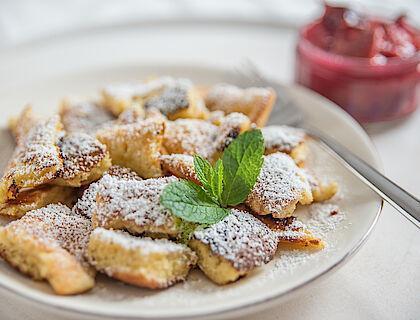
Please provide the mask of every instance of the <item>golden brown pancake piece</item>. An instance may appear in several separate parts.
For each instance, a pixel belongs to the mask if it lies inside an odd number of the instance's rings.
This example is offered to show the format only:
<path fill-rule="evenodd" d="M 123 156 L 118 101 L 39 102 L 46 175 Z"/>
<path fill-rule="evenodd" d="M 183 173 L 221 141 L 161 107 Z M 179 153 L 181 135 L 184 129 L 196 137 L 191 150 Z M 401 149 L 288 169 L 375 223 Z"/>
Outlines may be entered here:
<path fill-rule="evenodd" d="M 97 228 L 92 232 L 87 253 L 88 258 L 92 265 L 99 271 L 106 273 L 108 276 L 133 285 L 153 289 L 160 289 L 169 287 L 177 282 L 185 280 L 190 270 L 196 263 L 197 258 L 194 252 L 185 245 L 175 243 L 165 239 L 140 238 L 121 231 L 108 230 L 101 228 Z"/>
<path fill-rule="evenodd" d="M 297 203 L 306 204 L 310 204 L 313 200 L 310 186 L 306 176 L 302 169 L 300 169 L 288 155 L 283 153 L 274 153 L 264 157 L 264 162 L 259 176 L 255 185 L 247 198 L 246 203 L 256 214 L 263 215 L 271 214 L 274 218 L 284 218 L 292 215 L 296 208 Z"/>
<path fill-rule="evenodd" d="M 271 88 L 258 88 L 254 87 L 243 89 L 233 85 L 225 84 L 216 84 L 209 89 L 205 97 L 205 102 L 210 111 L 220 110 L 228 114 L 234 112 L 239 112 L 248 116 L 250 120 L 258 126 L 263 127 L 266 123 L 276 99 L 276 92 Z"/>
<path fill-rule="evenodd" d="M 49 206 L 29 212 L 20 219 L 12 222 L 6 226 L 0 228 L 0 256 L 20 271 L 36 280 L 47 280 L 56 294 L 67 295 L 82 293 L 94 287 L 94 279 L 91 271 L 83 256 L 87 245 L 91 228 L 89 220 L 72 214 L 69 208 L 63 205 L 49 205 Z"/>
<path fill-rule="evenodd" d="M 236 281 L 240 277 L 245 275 L 255 268 L 269 262 L 273 257 L 276 251 L 278 242 L 276 235 L 264 224 L 248 212 L 232 209 L 231 213 L 221 221 L 202 230 L 195 231 L 189 245 L 198 254 L 198 264 L 201 270 L 214 282 L 221 285 Z"/>

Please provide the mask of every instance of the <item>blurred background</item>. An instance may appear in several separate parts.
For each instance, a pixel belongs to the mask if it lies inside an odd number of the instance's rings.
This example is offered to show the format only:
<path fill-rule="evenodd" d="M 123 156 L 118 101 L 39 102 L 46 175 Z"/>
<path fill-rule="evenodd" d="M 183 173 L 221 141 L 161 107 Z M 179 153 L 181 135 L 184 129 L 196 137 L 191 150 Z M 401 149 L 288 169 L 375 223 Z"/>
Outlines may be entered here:
<path fill-rule="evenodd" d="M 292 28 L 298 28 L 315 17 L 320 15 L 323 9 L 321 0 L 232 0 L 228 1 L 220 0 L 115 0 L 1 0 L 0 5 L 0 47 L 6 47 L 66 32 L 95 27 L 125 25 L 131 23 L 162 20 L 167 21 L 198 20 L 241 21 L 272 24 L 280 24 Z M 420 2 L 416 0 L 351 0 L 347 1 L 328 1 L 334 4 L 349 4 L 364 11 L 368 10 L 377 14 L 392 16 L 403 12 L 408 13 L 410 17 L 420 23 Z"/>

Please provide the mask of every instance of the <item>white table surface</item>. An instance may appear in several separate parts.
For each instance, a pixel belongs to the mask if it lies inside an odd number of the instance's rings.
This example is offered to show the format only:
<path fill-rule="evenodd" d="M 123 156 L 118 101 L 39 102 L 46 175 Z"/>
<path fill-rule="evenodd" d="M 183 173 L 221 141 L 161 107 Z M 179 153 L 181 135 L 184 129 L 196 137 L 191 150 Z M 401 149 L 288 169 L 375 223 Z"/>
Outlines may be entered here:
<path fill-rule="evenodd" d="M 371 236 L 356 256 L 334 274 L 305 291 L 300 296 L 263 313 L 246 318 L 267 320 L 284 319 L 420 319 L 420 232 L 387 204 L 384 209 L 377 225 Z M 296 33 L 292 29 L 286 32 L 278 31 L 278 44 L 269 43 L 265 46 L 249 47 L 243 28 L 228 35 L 233 40 L 227 49 L 228 41 L 223 41 L 222 33 L 219 29 L 211 31 L 200 30 L 200 37 L 207 40 L 206 49 L 191 53 L 193 61 L 219 61 L 223 64 L 231 64 L 237 62 L 238 58 L 246 55 L 258 64 L 263 70 L 285 81 L 292 81 L 293 67 L 293 49 Z M 386 172 L 389 177 L 415 195 L 420 196 L 420 174 L 418 165 L 420 157 L 420 110 L 406 120 L 385 124 L 371 126 L 367 129 L 377 148 Z M 74 319 L 70 317 L 58 317 L 54 314 L 20 299 L 9 293 L 2 291 L 0 295 L 0 319 L 9 320 L 31 320 Z M 180 49 L 171 53 L 173 56 L 186 54 Z M 264 37 L 259 37 L 260 44 L 264 44 Z M 217 49 L 224 48 L 222 52 Z"/>

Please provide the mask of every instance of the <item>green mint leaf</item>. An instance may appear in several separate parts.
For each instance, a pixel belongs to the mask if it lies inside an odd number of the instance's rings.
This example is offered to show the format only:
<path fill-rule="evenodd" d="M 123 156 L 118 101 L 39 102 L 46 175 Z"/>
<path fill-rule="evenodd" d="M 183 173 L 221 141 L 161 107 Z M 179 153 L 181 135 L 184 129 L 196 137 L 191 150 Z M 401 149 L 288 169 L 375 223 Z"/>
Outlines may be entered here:
<path fill-rule="evenodd" d="M 205 159 L 198 155 L 194 155 L 194 166 L 196 174 L 204 189 L 212 198 L 212 199 L 220 204 L 223 187 L 223 164 L 219 159 L 216 164 L 214 169 L 209 162 Z"/>
<path fill-rule="evenodd" d="M 194 168 L 198 179 L 201 183 L 204 189 L 213 195 L 211 181 L 214 174 L 214 170 L 210 163 L 205 159 L 198 155 L 194 155 Z"/>
<path fill-rule="evenodd" d="M 223 206 L 229 205 L 233 206 L 242 203 L 246 198 L 253 187 L 260 172 L 263 162 L 264 142 L 261 130 L 257 129 L 245 132 L 237 137 L 225 150 L 222 156 L 223 166 L 224 187 L 221 200 Z"/>
<path fill-rule="evenodd" d="M 204 224 L 213 224 L 218 222 L 228 215 L 231 211 L 228 209 L 222 208 L 216 203 L 212 199 L 201 187 L 190 181 L 181 180 L 183 181 L 176 181 L 165 187 L 160 198 L 161 204 L 172 212 L 176 216 L 186 221 Z"/>
<path fill-rule="evenodd" d="M 214 168 L 212 177 L 211 178 L 211 186 L 213 194 L 213 195 L 221 205 L 222 200 L 223 186 L 223 163 L 219 158 L 216 163 Z"/>

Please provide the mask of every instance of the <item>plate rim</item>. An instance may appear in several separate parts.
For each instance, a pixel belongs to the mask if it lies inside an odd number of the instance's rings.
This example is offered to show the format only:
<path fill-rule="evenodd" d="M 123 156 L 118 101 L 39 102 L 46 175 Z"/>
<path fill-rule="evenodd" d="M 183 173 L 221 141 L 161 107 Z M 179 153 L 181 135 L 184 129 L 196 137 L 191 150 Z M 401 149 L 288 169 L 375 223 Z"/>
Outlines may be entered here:
<path fill-rule="evenodd" d="M 376 225 L 382 211 L 384 203 L 383 199 L 381 199 L 373 220 L 367 231 L 353 247 L 344 255 L 340 259 L 323 271 L 302 283 L 283 292 L 253 302 L 246 305 L 240 305 L 232 307 L 227 307 L 216 311 L 198 314 L 183 315 L 174 317 L 166 316 L 118 315 L 78 309 L 68 306 L 64 306 L 53 301 L 48 302 L 44 299 L 31 294 L 27 294 L 4 283 L 0 282 L 0 287 L 19 297 L 26 299 L 33 303 L 41 303 L 43 308 L 51 308 L 57 311 L 93 317 L 99 317 L 109 319 L 116 318 L 130 320 L 137 319 L 141 320 L 150 319 L 162 320 L 173 319 L 196 319 L 206 317 L 216 318 L 225 315 L 233 316 L 236 314 L 251 314 L 257 311 L 266 305 L 272 304 L 284 298 L 300 291 L 307 286 L 325 278 L 329 275 L 336 271 L 358 252 L 371 234 Z M 376 148 L 371 139 L 359 123 L 343 110 L 339 107 L 333 108 L 334 103 L 315 92 L 296 84 L 284 84 L 273 79 L 277 85 L 278 84 L 292 90 L 303 91 L 307 94 L 315 96 L 319 100 L 323 100 L 327 109 L 351 123 L 352 127 L 358 131 L 368 145 L 372 158 L 374 166 L 383 171 L 382 163 Z M 229 74 L 232 70 L 222 66 L 207 64 L 198 66 L 193 64 L 175 63 L 162 64 L 161 68 L 178 68 L 187 66 L 192 69 L 210 70 L 222 73 L 223 72 Z M 96 68 L 85 70 L 93 72 Z"/>

